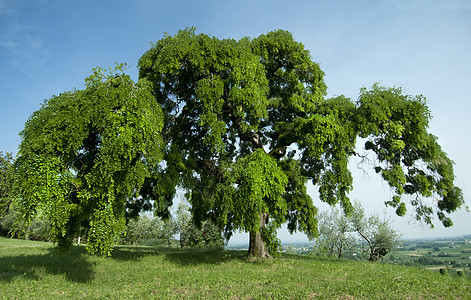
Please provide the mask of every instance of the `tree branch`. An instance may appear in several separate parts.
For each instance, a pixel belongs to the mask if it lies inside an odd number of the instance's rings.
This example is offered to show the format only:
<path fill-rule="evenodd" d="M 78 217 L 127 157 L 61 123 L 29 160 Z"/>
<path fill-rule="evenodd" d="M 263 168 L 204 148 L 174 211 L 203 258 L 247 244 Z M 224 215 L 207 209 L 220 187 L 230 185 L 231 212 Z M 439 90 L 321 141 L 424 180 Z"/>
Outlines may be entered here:
<path fill-rule="evenodd" d="M 374 248 L 371 242 L 361 231 L 357 229 L 357 231 L 356 229 L 357 233 L 365 239 L 369 245 L 370 249 L 370 253 L 372 253 L 374 249 Z"/>

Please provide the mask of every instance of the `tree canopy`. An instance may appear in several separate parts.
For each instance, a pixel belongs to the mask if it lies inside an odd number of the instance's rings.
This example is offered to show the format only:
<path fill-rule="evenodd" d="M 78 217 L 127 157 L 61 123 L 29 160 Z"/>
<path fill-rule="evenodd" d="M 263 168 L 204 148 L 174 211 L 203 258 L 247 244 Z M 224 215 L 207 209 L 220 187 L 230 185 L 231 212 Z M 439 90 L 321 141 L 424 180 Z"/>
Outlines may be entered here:
<path fill-rule="evenodd" d="M 185 190 L 197 226 L 209 218 L 224 230 L 228 239 L 235 231 L 250 232 L 249 255 L 264 256 L 279 249 L 275 231 L 285 222 L 290 232 L 302 231 L 311 239 L 317 236 L 317 209 L 306 189 L 309 182 L 318 187 L 320 200 L 332 205 L 339 203 L 347 215 L 353 210 L 348 194 L 354 186 L 349 166 L 350 159 L 357 155 L 358 141 L 365 142 L 364 149 L 374 154 L 373 168 L 392 188 L 394 196 L 385 203 L 395 208 L 398 215 L 404 215 L 408 208 L 414 208 L 416 218 L 432 225 L 434 212 L 446 227 L 453 225 L 448 215 L 463 205 L 462 191 L 454 185 L 453 163 L 442 150 L 435 137 L 427 131 L 431 115 L 423 96 L 404 95 L 401 89 L 375 85 L 369 89 L 363 88 L 357 101 L 342 96 L 327 98 L 323 72 L 302 44 L 294 40 L 291 33 L 280 29 L 254 38 L 220 39 L 186 29 L 157 41 L 139 60 L 139 82 L 135 83 L 121 72 L 105 75 L 99 70 L 86 80 L 86 88 L 52 97 L 26 122 L 16 166 L 17 186 L 20 196 L 18 204 L 27 219 L 40 209 L 52 226 L 53 236 L 60 246 L 69 245 L 74 233 L 88 229 L 89 251 L 108 253 L 114 240 L 124 228 L 126 217 L 136 216 L 140 211 L 154 209 L 157 215 L 166 217 L 178 189 Z"/>
<path fill-rule="evenodd" d="M 61 247 L 67 248 L 76 234 L 82 231 L 87 231 L 88 251 L 109 254 L 115 240 L 125 228 L 127 206 L 137 194 L 145 179 L 160 161 L 162 142 L 160 135 L 162 124 L 162 113 L 149 88 L 149 84 L 144 79 L 135 84 L 122 70 L 123 65 L 119 65 L 116 70 L 106 73 L 101 69 L 96 69 L 91 76 L 86 79 L 86 89 L 67 92 L 46 100 L 41 108 L 30 117 L 21 133 L 22 140 L 16 162 L 16 187 L 20 196 L 16 204 L 28 222 L 40 211 L 47 219 L 52 228 L 52 238 Z"/>
<path fill-rule="evenodd" d="M 394 195 L 386 204 L 395 207 L 397 215 L 405 215 L 408 206 L 414 206 L 416 218 L 431 225 L 434 211 L 445 226 L 453 224 L 447 215 L 460 207 L 463 202 L 462 191 L 454 185 L 453 164 L 440 147 L 435 136 L 427 132 L 430 115 L 423 96 L 405 96 L 399 88 L 388 88 L 375 85 L 370 89 L 363 88 L 357 102 L 342 96 L 326 99 L 326 86 L 323 79 L 324 74 L 301 43 L 295 41 L 290 32 L 279 30 L 251 39 L 219 39 L 187 29 L 173 36 L 167 35 L 152 46 L 139 60 L 139 77 L 152 82 L 154 95 L 164 112 L 163 138 L 165 146 L 163 159 L 166 163 L 159 166 L 155 180 L 147 183 L 153 186 L 154 198 L 162 197 L 170 204 L 177 187 L 185 189 L 196 220 L 212 218 L 225 228 L 228 237 L 236 230 L 251 232 L 249 255 L 265 256 L 264 243 L 273 239 L 274 230 L 286 222 L 290 232 L 303 231 L 312 239 L 317 235 L 316 209 L 306 187 L 308 180 L 319 187 L 320 199 L 332 205 L 340 203 L 347 215 L 353 208 L 347 194 L 353 189 L 352 175 L 348 168 L 350 157 L 359 155 L 356 151 L 359 138 L 366 142 L 364 147 L 375 154 L 374 168 L 392 188 Z M 403 202 L 404 195 L 411 195 L 409 203 Z M 271 228 L 270 233 L 260 236 L 266 228 Z"/>

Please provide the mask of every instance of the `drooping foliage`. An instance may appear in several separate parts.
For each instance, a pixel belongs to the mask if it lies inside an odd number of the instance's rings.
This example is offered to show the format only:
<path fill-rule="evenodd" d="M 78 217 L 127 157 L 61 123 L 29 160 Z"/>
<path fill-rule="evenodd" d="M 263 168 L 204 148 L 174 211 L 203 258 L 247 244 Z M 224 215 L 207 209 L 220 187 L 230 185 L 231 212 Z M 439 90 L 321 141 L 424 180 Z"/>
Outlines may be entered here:
<path fill-rule="evenodd" d="M 416 208 L 416 217 L 431 224 L 434 207 L 425 203 L 432 198 L 439 199 L 435 206 L 438 216 L 445 226 L 452 225 L 448 215 L 463 204 L 462 191 L 454 185 L 453 163 L 440 148 L 435 137 L 427 132 L 430 115 L 424 97 L 403 95 L 401 89 L 373 86 L 370 90 L 362 89 L 357 103 L 342 96 L 326 99 L 326 87 L 323 80 L 324 74 L 301 43 L 295 41 L 288 31 L 279 30 L 251 39 L 219 39 L 187 29 L 158 41 L 139 59 L 139 77 L 153 83 L 153 93 L 164 112 L 163 138 L 165 143 L 164 161 L 155 172 L 155 178 L 146 183 L 148 194 L 159 199 L 159 203 L 170 204 L 178 186 L 186 190 L 196 221 L 212 218 L 225 228 L 228 237 L 237 229 L 258 235 L 267 225 L 277 227 L 286 222 L 290 231 L 304 231 L 311 239 L 317 235 L 316 209 L 306 189 L 306 184 L 310 181 L 319 188 L 320 199 L 332 205 L 339 202 L 347 214 L 353 209 L 347 194 L 353 189 L 352 175 L 348 168 L 349 159 L 356 154 L 358 136 L 366 140 L 365 148 L 372 151 L 376 156 L 374 169 L 381 174 L 394 191 L 394 196 L 387 204 L 396 207 L 397 214 L 404 216 L 407 206 L 401 197 L 407 194 L 412 195 L 410 205 Z"/>
<path fill-rule="evenodd" d="M 287 208 L 286 200 L 281 196 L 284 194 L 287 183 L 287 177 L 274 159 L 268 155 L 265 151 L 259 149 L 233 163 L 233 168 L 227 178 L 227 184 L 219 186 L 225 189 L 221 191 L 220 197 L 216 197 L 216 207 L 221 209 L 221 217 L 227 220 L 230 218 L 233 226 L 247 232 L 259 231 L 260 222 L 260 212 L 270 212 L 270 215 L 276 223 L 282 221 Z M 276 224 L 280 226 L 281 222 Z"/>
<path fill-rule="evenodd" d="M 105 72 L 101 69 L 95 69 L 92 75 L 86 79 L 86 89 L 63 93 L 45 101 L 42 107 L 30 117 L 21 133 L 22 140 L 16 162 L 16 186 L 19 193 L 19 198 L 16 204 L 27 221 L 31 220 L 38 211 L 42 212 L 51 226 L 53 240 L 62 248 L 67 248 L 71 243 L 74 236 L 86 230 L 88 243 L 87 247 L 90 252 L 100 252 L 105 255 L 109 253 L 117 237 L 121 235 L 126 223 L 126 205 L 136 198 L 145 179 L 160 161 L 162 142 L 160 135 L 162 124 L 162 113 L 151 92 L 148 83 L 143 79 L 136 84 L 122 70 L 123 65 L 119 65 L 114 71 Z"/>
<path fill-rule="evenodd" d="M 165 116 L 163 135 L 167 146 L 164 157 L 167 164 L 159 172 L 167 184 L 168 197 L 173 197 L 175 186 L 179 185 L 188 190 L 194 214 L 198 218 L 213 217 L 226 224 L 228 235 L 235 229 L 258 232 L 260 224 L 252 219 L 256 215 L 270 211 L 270 216 L 278 225 L 285 221 L 287 207 L 296 201 L 303 205 L 305 213 L 297 213 L 299 206 L 293 207 L 290 219 L 294 225 L 300 218 L 306 232 L 315 232 L 316 222 L 309 212 L 316 213 L 311 200 L 302 187 L 287 183 L 279 161 L 284 155 L 288 146 L 295 141 L 288 135 L 280 136 L 298 115 L 305 116 L 326 91 L 319 67 L 309 59 L 309 55 L 302 45 L 293 41 L 289 33 L 280 31 L 258 40 L 220 40 L 204 35 L 195 35 L 194 30 L 185 30 L 174 36 L 166 36 L 140 58 L 140 78 L 145 78 L 154 83 L 154 95 L 163 108 Z M 255 178 L 255 173 L 263 172 L 267 166 L 273 174 L 266 174 L 268 182 Z M 298 191 L 291 191 L 288 204 L 283 197 L 285 190 L 284 186 L 297 187 Z M 240 201 L 247 201 L 244 205 L 250 212 L 250 216 L 242 214 Z M 244 163 L 249 165 L 254 174 L 243 174 Z M 244 194 L 250 195 L 247 199 L 241 198 Z M 267 77 L 267 70 L 273 73 Z M 279 212 L 269 210 L 275 207 Z M 259 187 L 264 183 L 268 187 Z M 305 174 L 298 174 L 305 179 Z"/>
<path fill-rule="evenodd" d="M 364 149 L 371 150 L 376 154 L 377 162 L 375 169 L 390 186 L 394 192 L 394 197 L 385 203 L 396 208 L 396 213 L 401 216 L 406 213 L 406 204 L 400 199 L 405 195 L 412 196 L 410 203 L 416 210 L 416 218 L 432 226 L 433 206 L 436 206 L 438 218 L 446 228 L 452 225 L 451 219 L 446 215 L 456 210 L 464 203 L 462 191 L 454 185 L 454 178 L 453 163 L 441 148 L 437 141 L 437 137 L 427 132 L 429 122 L 431 115 L 423 96 L 414 96 L 403 95 L 401 89 L 393 88 L 386 88 L 376 85 L 369 91 L 362 89 L 358 102 L 358 135 L 367 139 Z M 434 198 L 435 203 L 427 204 L 426 199 Z"/>

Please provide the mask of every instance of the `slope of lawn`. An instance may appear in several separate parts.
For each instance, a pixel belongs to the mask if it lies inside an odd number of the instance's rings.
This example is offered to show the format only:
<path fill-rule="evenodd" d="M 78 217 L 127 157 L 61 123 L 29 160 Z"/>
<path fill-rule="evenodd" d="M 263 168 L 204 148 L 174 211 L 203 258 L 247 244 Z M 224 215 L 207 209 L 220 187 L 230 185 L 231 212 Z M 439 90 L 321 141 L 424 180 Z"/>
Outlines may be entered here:
<path fill-rule="evenodd" d="M 245 258 L 245 252 L 216 249 L 187 249 L 144 247 L 117 247 L 109 259 L 87 254 L 83 246 L 75 246 L 69 253 L 61 255 L 55 254 L 52 243 L 47 243 L 0 238 L 0 299 L 40 299 L 61 298 L 68 299 L 101 298 L 122 299 L 136 298 L 247 299 L 288 298 L 298 299 L 321 298 L 355 299 L 359 298 L 408 299 L 469 299 L 471 292 L 471 280 L 469 276 L 444 275 L 424 269 L 302 255 L 285 255 L 277 259 L 249 260 Z"/>

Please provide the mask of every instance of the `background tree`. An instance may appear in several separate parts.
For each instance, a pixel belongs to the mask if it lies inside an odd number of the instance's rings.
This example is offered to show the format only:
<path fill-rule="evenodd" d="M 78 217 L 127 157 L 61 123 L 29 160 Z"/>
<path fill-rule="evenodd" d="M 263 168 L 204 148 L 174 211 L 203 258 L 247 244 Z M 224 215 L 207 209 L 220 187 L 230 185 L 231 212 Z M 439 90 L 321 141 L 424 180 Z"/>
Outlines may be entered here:
<path fill-rule="evenodd" d="M 335 253 L 341 259 L 344 250 L 351 250 L 357 246 L 358 242 L 367 244 L 369 261 L 377 261 L 399 246 L 400 240 L 400 234 L 394 230 L 389 219 L 385 217 L 381 219 L 377 214 L 366 216 L 364 209 L 359 202 L 355 202 L 349 215 L 347 216 L 337 208 L 332 208 L 331 212 L 322 212 L 318 215 L 319 223 L 319 236 L 317 239 L 317 247 L 321 250 L 327 250 L 331 255 Z"/>
<path fill-rule="evenodd" d="M 347 218 L 343 212 L 336 208 L 332 208 L 331 212 L 320 212 L 318 216 L 319 224 L 319 236 L 316 240 L 317 248 L 320 248 L 321 252 L 327 251 L 330 255 L 337 254 L 338 258 L 342 258 L 343 251 L 349 249 L 354 246 L 356 241 L 352 234 L 352 229 L 349 218 Z"/>
<path fill-rule="evenodd" d="M 176 227 L 172 219 L 164 220 L 158 217 L 153 217 L 151 218 L 143 214 L 136 219 L 131 219 L 126 226 L 126 235 L 121 239 L 122 243 L 127 243 L 135 245 L 146 245 L 150 246 L 159 245 L 170 245 L 172 239 L 176 232 Z"/>
<path fill-rule="evenodd" d="M 187 246 L 194 247 L 204 247 L 224 246 L 224 239 L 221 230 L 210 220 L 203 221 L 198 228 L 191 216 L 191 213 L 187 204 L 182 201 L 179 204 L 176 213 L 176 221 L 177 233 L 179 233 L 180 245 L 183 248 Z"/>
<path fill-rule="evenodd" d="M 22 138 L 16 163 L 16 188 L 20 194 L 16 203 L 28 226 L 37 212 L 41 212 L 51 227 L 52 238 L 60 248 L 66 248 L 70 246 L 74 237 L 82 234 L 83 229 L 87 232 L 87 250 L 93 253 L 98 251 L 105 255 L 110 253 L 113 244 L 125 228 L 126 218 L 126 211 L 133 213 L 133 201 L 144 181 L 160 160 L 162 142 L 159 134 L 162 127 L 162 113 L 150 91 L 148 83 L 143 80 L 136 84 L 123 71 L 123 66 L 119 65 L 115 70 L 105 74 L 104 70 L 98 68 L 85 80 L 86 89 L 63 93 L 48 100 L 30 117 L 21 133 Z"/>
<path fill-rule="evenodd" d="M 393 250 L 397 248 L 400 242 L 399 240 L 400 234 L 393 229 L 390 221 L 385 216 L 382 220 L 378 215 L 374 215 L 367 217 L 365 216 L 364 209 L 360 203 L 356 203 L 352 213 L 349 219 L 350 221 L 352 230 L 358 234 L 368 245 L 369 253 L 369 261 L 377 261 Z"/>
<path fill-rule="evenodd" d="M 8 230 L 2 226 L 2 219 L 5 218 L 8 213 L 9 209 L 13 196 L 13 191 L 12 191 L 14 179 L 13 172 L 14 171 L 13 164 L 13 158 L 11 153 L 4 153 L 0 150 L 0 235 L 4 235 L 8 234 Z"/>
<path fill-rule="evenodd" d="M 249 256 L 268 257 L 267 243 L 276 246 L 276 229 L 286 222 L 290 232 L 303 231 L 311 239 L 317 236 L 317 210 L 306 190 L 308 180 L 319 187 L 320 199 L 332 205 L 339 203 L 347 215 L 353 209 L 347 194 L 353 187 L 352 176 L 348 168 L 349 159 L 356 154 L 358 136 L 366 140 L 365 147 L 376 155 L 374 168 L 393 189 L 394 197 L 386 204 L 395 207 L 397 215 L 404 215 L 408 207 L 401 197 L 406 194 L 412 195 L 410 205 L 416 209 L 416 218 L 431 225 L 434 211 L 445 226 L 451 226 L 451 220 L 447 215 L 460 207 L 463 202 L 462 191 L 454 185 L 453 163 L 440 148 L 435 137 L 427 132 L 430 115 L 424 97 L 403 95 L 400 89 L 374 86 L 369 90 L 363 88 L 357 102 L 341 96 L 325 100 L 326 88 L 323 79 L 324 74 L 301 43 L 295 41 L 289 32 L 278 30 L 254 39 L 222 40 L 202 34 L 196 35 L 192 28 L 159 40 L 139 60 L 139 76 L 152 82 L 154 95 L 164 112 L 163 138 L 165 143 L 164 163 L 157 168 L 155 178 L 146 182 L 145 189 L 162 203 L 170 204 L 179 186 L 188 192 L 194 218 L 197 223 L 205 219 L 212 219 L 225 228 L 226 237 L 230 237 L 234 229 L 250 233 Z"/>
<path fill-rule="evenodd" d="M 186 202 L 182 201 L 178 203 L 177 209 L 175 215 L 175 222 L 177 230 L 177 232 L 180 236 L 180 242 L 182 247 L 183 247 L 182 240 L 181 236 L 185 229 L 188 225 L 189 224 L 193 222 L 191 215 L 190 208 Z"/>
<path fill-rule="evenodd" d="M 41 212 L 35 215 L 31 222 L 27 223 L 22 219 L 22 215 L 18 209 L 13 205 L 11 205 L 7 213 L 0 221 L 0 228 L 5 236 L 13 238 L 25 239 L 26 240 L 47 241 L 51 241 L 51 227 L 43 217 Z"/>

